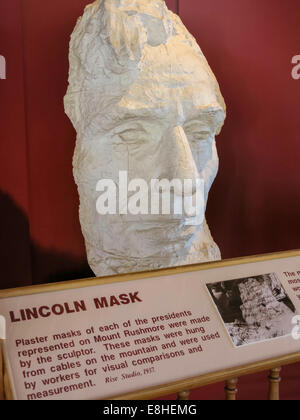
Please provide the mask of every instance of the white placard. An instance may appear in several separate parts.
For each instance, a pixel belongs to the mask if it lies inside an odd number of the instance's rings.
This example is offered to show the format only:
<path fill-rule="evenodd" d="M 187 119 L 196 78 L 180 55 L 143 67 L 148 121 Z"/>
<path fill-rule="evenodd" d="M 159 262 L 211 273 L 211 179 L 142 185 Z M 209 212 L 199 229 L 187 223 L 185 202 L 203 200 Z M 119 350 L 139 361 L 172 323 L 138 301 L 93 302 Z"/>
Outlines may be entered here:
<path fill-rule="evenodd" d="M 5 317 L 7 330 L 6 344 L 17 399 L 33 400 L 46 399 L 93 399 L 106 398 L 246 364 L 300 351 L 300 340 L 296 340 L 292 332 L 296 325 L 292 323 L 293 316 L 300 313 L 300 256 L 261 262 L 242 264 L 110 284 L 67 290 L 0 299 L 0 313 Z M 267 273 L 276 275 L 294 309 L 290 314 L 290 332 L 286 317 L 284 321 L 285 334 L 250 345 L 235 347 L 216 306 L 210 296 L 206 285 L 231 280 L 258 277 Z"/>

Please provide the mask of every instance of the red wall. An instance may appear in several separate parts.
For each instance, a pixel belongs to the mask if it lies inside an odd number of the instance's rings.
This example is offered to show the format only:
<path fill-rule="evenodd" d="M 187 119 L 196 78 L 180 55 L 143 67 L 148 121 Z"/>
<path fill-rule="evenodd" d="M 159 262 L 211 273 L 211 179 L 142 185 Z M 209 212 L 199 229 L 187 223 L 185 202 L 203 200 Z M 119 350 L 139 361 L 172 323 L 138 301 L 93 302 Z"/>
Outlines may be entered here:
<path fill-rule="evenodd" d="M 299 111 L 300 107 L 300 80 L 296 81 L 291 77 L 292 67 L 291 63 L 292 57 L 300 53 L 300 0 L 242 0 L 211 0 L 207 2 L 196 0 L 181 0 L 180 5 L 180 16 L 199 42 L 218 79 L 228 107 L 228 118 L 218 142 L 221 166 L 219 175 L 212 191 L 209 204 L 208 217 L 215 239 L 220 244 L 224 257 L 231 257 L 291 249 L 300 247 L 300 225 L 299 221 L 300 191 L 299 159 L 300 149 Z"/>
<path fill-rule="evenodd" d="M 224 257 L 230 257 L 290 249 L 300 247 L 300 225 L 299 221 L 300 193 L 299 160 L 300 153 L 299 122 L 300 82 L 291 78 L 291 58 L 299 53 L 300 0 L 209 0 L 168 0 L 168 4 L 176 11 L 178 5 L 181 18 L 199 42 L 220 83 L 228 108 L 228 118 L 218 142 L 221 166 L 219 175 L 211 193 L 208 211 L 208 220 L 216 240 L 220 246 Z M 64 279 L 78 278 L 92 275 L 86 263 L 84 246 L 78 219 L 78 198 L 72 175 L 72 157 L 76 135 L 63 109 L 63 98 L 67 86 L 69 37 L 77 18 L 90 0 L 0 0 L 0 54 L 7 59 L 7 80 L 0 80 L 0 222 L 1 288 Z M 289 380 L 284 397 L 295 397 L 294 370 L 287 371 Z M 264 397 L 264 392 L 254 377 L 252 384 Z M 213 387 L 211 396 L 222 395 L 220 388 Z"/>
<path fill-rule="evenodd" d="M 27 285 L 32 283 L 31 262 L 28 218 L 29 217 L 28 180 L 28 160 L 26 134 L 26 123 L 24 103 L 23 41 L 22 36 L 22 21 L 20 1 L 13 0 L 0 2 L 0 55 L 5 57 L 7 64 L 7 80 L 0 80 L 0 220 L 0 256 L 1 266 L 0 287 L 7 287 L 17 285 Z"/>
<path fill-rule="evenodd" d="M 221 166 L 219 175 L 211 193 L 207 216 L 214 236 L 221 248 L 224 258 L 296 248 L 300 246 L 300 225 L 298 218 L 300 179 L 298 172 L 299 149 L 298 120 L 300 93 L 300 82 L 291 78 L 291 58 L 299 52 L 300 0 L 283 1 L 279 0 L 212 0 L 208 2 L 197 0 L 173 0 L 168 3 L 176 11 L 178 2 L 180 16 L 199 42 L 219 81 L 228 107 L 228 119 L 218 141 Z M 0 195 L 2 213 L 1 248 L 5 256 L 4 276 L 1 281 L 1 287 L 63 279 L 68 279 L 91 275 L 86 263 L 84 246 L 78 219 L 78 198 L 72 175 L 72 157 L 75 139 L 75 133 L 63 109 L 63 98 L 67 85 L 69 36 L 78 17 L 89 0 L 53 0 L 47 3 L 36 0 L 1 0 L 0 54 L 6 56 L 8 80 L 0 81 L 1 96 Z"/>
<path fill-rule="evenodd" d="M 53 0 L 49 3 L 38 0 L 1 0 L 0 9 L 0 53 L 7 59 L 7 80 L 0 80 L 1 113 L 0 174 L 1 231 L 0 236 L 1 253 L 3 257 L 2 277 L 0 281 L 0 287 L 9 287 L 55 280 L 79 278 L 93 275 L 87 265 L 83 240 L 78 219 L 78 197 L 72 174 L 72 158 L 75 141 L 75 132 L 63 110 L 63 97 L 67 89 L 68 66 L 68 50 L 69 38 L 77 19 L 82 13 L 89 0 Z M 169 6 L 177 12 L 177 0 L 169 0 Z"/>

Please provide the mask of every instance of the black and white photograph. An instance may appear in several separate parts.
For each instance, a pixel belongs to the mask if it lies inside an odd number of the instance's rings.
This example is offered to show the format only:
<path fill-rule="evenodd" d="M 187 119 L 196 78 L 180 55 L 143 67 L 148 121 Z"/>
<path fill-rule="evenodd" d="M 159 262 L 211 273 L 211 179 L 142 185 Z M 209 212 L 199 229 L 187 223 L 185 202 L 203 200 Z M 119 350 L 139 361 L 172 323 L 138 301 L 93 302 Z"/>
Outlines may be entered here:
<path fill-rule="evenodd" d="M 292 318 L 295 316 L 296 310 L 294 305 L 288 296 L 280 281 L 275 273 L 262 275 L 210 284 L 206 285 L 229 334 L 235 346 L 238 347 L 250 344 L 269 340 L 289 335 L 292 330 Z"/>

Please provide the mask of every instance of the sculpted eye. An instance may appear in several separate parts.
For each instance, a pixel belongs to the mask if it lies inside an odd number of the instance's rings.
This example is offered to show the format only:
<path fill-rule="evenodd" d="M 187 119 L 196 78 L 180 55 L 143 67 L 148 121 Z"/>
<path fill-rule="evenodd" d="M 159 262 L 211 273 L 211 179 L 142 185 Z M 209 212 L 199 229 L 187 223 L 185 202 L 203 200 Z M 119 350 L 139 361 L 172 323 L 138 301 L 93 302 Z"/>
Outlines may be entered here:
<path fill-rule="evenodd" d="M 129 129 L 130 130 L 126 130 L 118 134 L 118 135 L 120 138 L 124 143 L 133 144 L 137 144 L 141 143 L 145 141 L 146 133 L 142 131 Z"/>
<path fill-rule="evenodd" d="M 189 140 L 194 143 L 199 143 L 211 140 L 213 136 L 213 132 L 212 131 L 209 127 L 198 122 L 190 122 L 192 123 L 187 123 L 184 128 L 184 130 Z"/>
<path fill-rule="evenodd" d="M 209 131 L 200 131 L 196 132 L 193 132 L 191 135 L 192 139 L 195 141 L 205 141 L 210 139 L 211 137 L 211 132 Z"/>

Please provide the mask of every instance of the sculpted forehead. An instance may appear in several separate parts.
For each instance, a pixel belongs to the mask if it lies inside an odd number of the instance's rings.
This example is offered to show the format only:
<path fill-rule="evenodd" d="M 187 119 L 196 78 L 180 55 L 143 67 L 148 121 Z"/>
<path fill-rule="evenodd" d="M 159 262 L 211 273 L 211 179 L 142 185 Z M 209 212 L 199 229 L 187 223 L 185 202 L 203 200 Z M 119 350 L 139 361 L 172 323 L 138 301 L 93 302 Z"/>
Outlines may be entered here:
<path fill-rule="evenodd" d="M 225 118 L 225 105 L 217 82 L 205 58 L 195 40 L 188 32 L 179 18 L 168 10 L 163 0 L 98 0 L 87 8 L 84 14 L 77 24 L 71 38 L 70 47 L 70 68 L 69 85 L 65 100 L 65 109 L 78 132 L 104 129 L 123 118 L 122 114 L 129 112 L 137 117 L 141 114 L 148 114 L 149 110 L 162 116 L 164 109 L 166 116 L 179 111 L 187 121 L 196 111 L 215 109 L 221 109 Z"/>
<path fill-rule="evenodd" d="M 173 112 L 181 108 L 183 113 L 188 114 L 207 109 L 221 109 L 225 111 L 224 103 L 219 88 L 218 84 L 203 55 L 202 56 L 186 45 L 173 39 L 165 45 L 153 48 L 147 46 L 142 60 L 141 71 L 136 81 L 131 85 L 118 104 L 120 108 L 127 109 L 132 111 L 136 110 L 137 114 L 145 108 L 150 109 L 161 109 L 165 108 L 170 112 L 174 107 Z"/>

